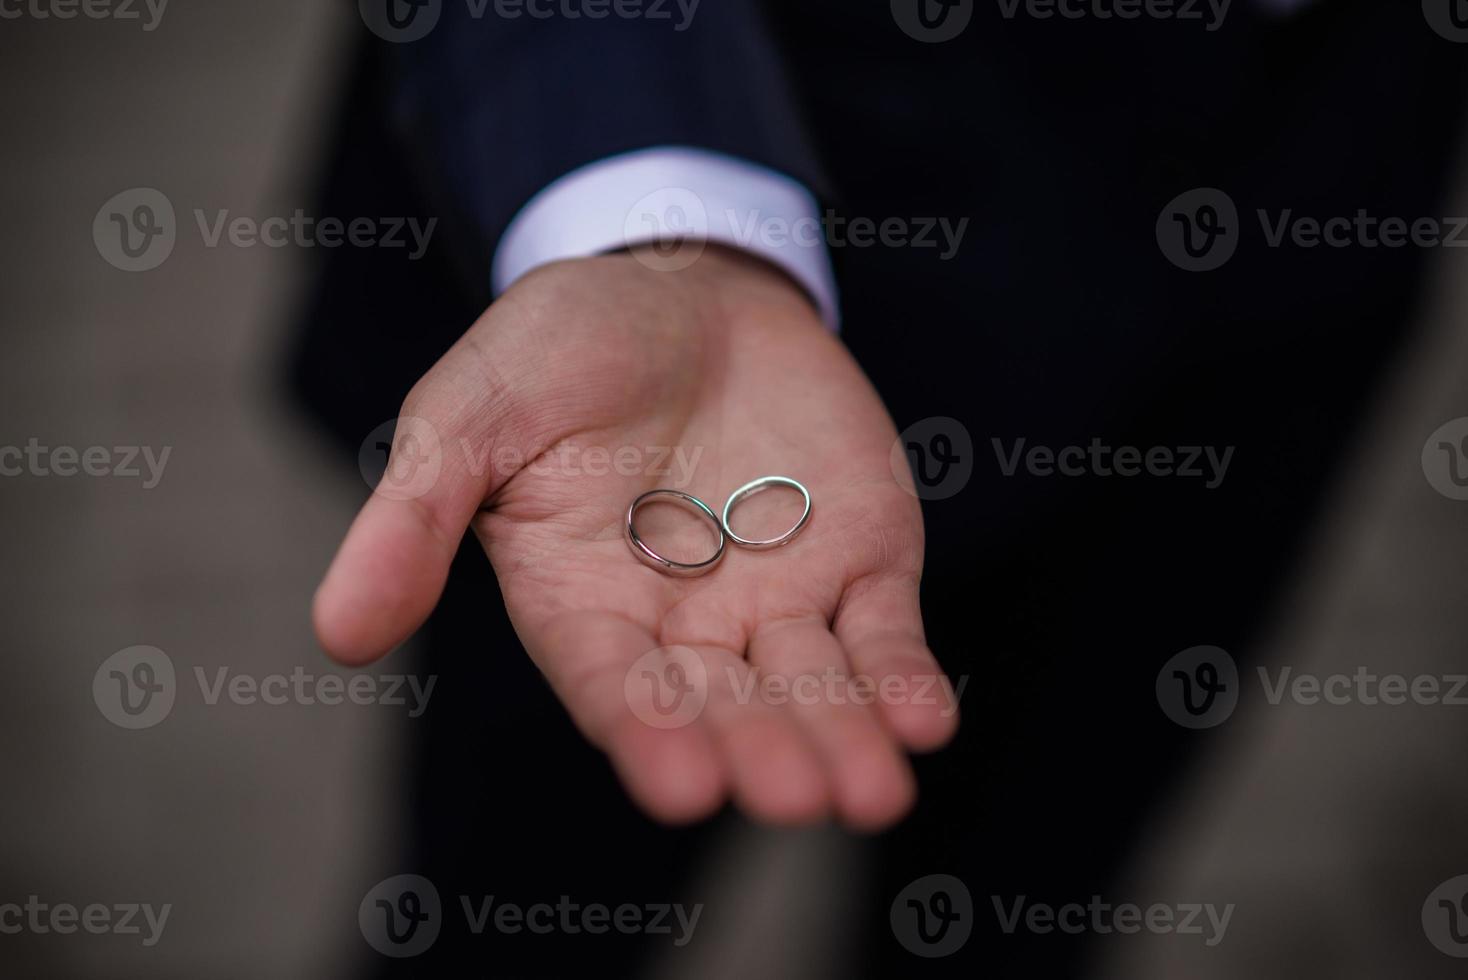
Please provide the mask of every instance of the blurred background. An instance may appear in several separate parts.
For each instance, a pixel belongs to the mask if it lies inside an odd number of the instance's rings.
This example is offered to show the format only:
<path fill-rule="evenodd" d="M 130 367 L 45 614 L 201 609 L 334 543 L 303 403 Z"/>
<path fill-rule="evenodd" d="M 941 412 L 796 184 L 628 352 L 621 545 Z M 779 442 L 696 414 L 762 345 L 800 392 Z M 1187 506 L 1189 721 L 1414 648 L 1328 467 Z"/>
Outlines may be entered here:
<path fill-rule="evenodd" d="M 134 936 L 5 935 L 0 972 L 15 976 L 344 976 L 357 954 L 355 856 L 392 846 L 397 803 L 393 785 L 411 723 L 401 710 L 203 703 L 192 669 L 268 674 L 328 670 L 310 632 L 307 608 L 317 579 L 362 496 L 362 480 L 325 453 L 278 393 L 283 333 L 300 301 L 300 255 L 290 249 L 206 247 L 193 225 L 192 209 L 261 217 L 310 207 L 309 167 L 352 24 L 340 3 L 276 3 L 172 6 L 151 33 L 138 21 L 24 18 L 0 22 L 0 60 L 10 94 L 2 106 L 6 272 L 0 279 L 9 353 L 3 361 L 6 444 L 173 448 L 159 479 L 21 476 L 3 481 L 8 662 L 21 686 L 3 720 L 5 785 L 0 871 L 6 901 L 173 904 L 162 941 L 148 949 Z M 99 254 L 88 231 L 103 201 L 131 187 L 155 187 L 175 204 L 181 224 L 177 245 L 162 266 L 139 275 L 118 270 Z M 183 693 L 165 722 L 127 732 L 107 721 L 91 698 L 92 676 L 111 653 L 137 645 L 155 646 L 172 658 Z"/>
<path fill-rule="evenodd" d="M 208 703 L 194 677 L 346 674 L 319 655 L 308 625 L 309 596 L 368 486 L 293 410 L 281 391 L 286 333 L 302 301 L 305 255 L 297 248 L 206 246 L 192 212 L 261 218 L 312 208 L 320 141 L 360 23 L 350 5 L 324 1 L 188 4 L 175 0 L 152 31 L 141 21 L 19 18 L 0 21 L 4 273 L 0 277 L 7 356 L 0 360 L 4 446 L 101 447 L 118 467 L 131 448 L 140 476 L 20 475 L 0 478 L 8 694 L 0 720 L 0 902 L 172 906 L 156 946 L 135 935 L 0 934 L 0 974 L 30 977 L 362 976 L 375 957 L 357 926 L 358 904 L 404 836 L 404 780 L 416 724 L 407 706 Z M 1422 904 L 1439 884 L 1468 871 L 1468 787 L 1458 769 L 1468 737 L 1468 707 L 1269 705 L 1247 675 L 1239 709 L 1219 727 L 1197 733 L 1199 761 L 1142 833 L 1117 898 L 1236 902 L 1227 940 L 1214 948 L 1151 934 L 1096 940 L 1092 977 L 1456 976 L 1462 967 L 1428 937 Z M 1262 660 L 1321 675 L 1367 668 L 1410 675 L 1467 671 L 1468 504 L 1440 494 L 1423 475 L 1423 444 L 1440 425 L 1468 413 L 1468 286 L 1459 254 L 1443 249 L 1431 262 L 1431 303 L 1312 534 L 1309 556 L 1278 604 Z M 841 919 L 861 847 L 831 833 L 778 834 L 729 824 L 707 880 L 746 914 L 666 975 L 839 976 Z M 178 212 L 178 240 L 165 263 L 143 274 L 124 272 L 99 254 L 91 229 L 103 203 L 130 188 L 156 188 Z M 129 731 L 99 710 L 92 684 L 109 656 L 140 645 L 163 650 L 178 676 L 178 699 L 160 723 Z M 366 672 L 379 678 L 413 671 L 412 651 L 401 651 Z M 1468 170 L 1462 171 L 1451 213 L 1468 214 Z M 983 881 L 969 881 L 979 917 L 989 914 Z M 162 466 L 150 480 L 145 447 Z"/>

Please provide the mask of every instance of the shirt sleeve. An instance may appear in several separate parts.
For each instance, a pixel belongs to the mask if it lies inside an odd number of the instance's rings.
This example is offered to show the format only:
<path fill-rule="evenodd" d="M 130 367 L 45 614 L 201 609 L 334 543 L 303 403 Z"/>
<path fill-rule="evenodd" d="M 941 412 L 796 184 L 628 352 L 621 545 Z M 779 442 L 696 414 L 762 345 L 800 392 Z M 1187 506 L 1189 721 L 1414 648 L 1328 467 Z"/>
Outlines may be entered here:
<path fill-rule="evenodd" d="M 690 261 L 705 242 L 738 248 L 775 265 L 805 290 L 829 328 L 839 328 L 837 293 L 817 200 L 801 183 L 773 169 L 720 153 L 687 147 L 662 146 L 624 153 L 586 165 L 556 179 L 533 197 L 510 222 L 495 251 L 492 267 L 493 288 L 497 294 L 534 268 L 554 261 L 600 254 L 650 242 L 677 243 Z"/>

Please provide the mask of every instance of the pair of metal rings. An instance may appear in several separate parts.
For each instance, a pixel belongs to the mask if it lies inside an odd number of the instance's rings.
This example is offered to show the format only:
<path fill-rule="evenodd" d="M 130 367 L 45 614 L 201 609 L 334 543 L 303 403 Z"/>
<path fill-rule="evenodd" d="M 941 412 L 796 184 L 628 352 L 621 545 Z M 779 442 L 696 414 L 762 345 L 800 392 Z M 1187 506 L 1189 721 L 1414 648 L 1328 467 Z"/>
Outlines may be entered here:
<path fill-rule="evenodd" d="M 690 577 L 703 574 L 711 570 L 723 558 L 727 539 L 750 550 L 764 550 L 787 544 L 801 531 L 808 521 L 812 506 L 810 492 L 796 480 L 782 476 L 765 476 L 743 485 L 730 494 L 720 517 L 702 500 L 685 492 L 669 489 L 655 489 L 639 495 L 629 506 L 625 520 L 625 537 L 634 554 L 645 563 L 670 575 Z M 690 563 L 675 561 L 659 554 L 640 537 L 635 527 L 635 515 L 641 507 L 654 500 L 664 500 L 681 504 L 712 523 L 718 536 L 717 549 L 711 557 L 701 562 Z M 793 526 L 781 534 L 771 538 L 758 540 L 742 538 L 729 527 L 730 514 L 741 500 L 774 486 L 792 487 L 803 496 L 803 511 Z"/>

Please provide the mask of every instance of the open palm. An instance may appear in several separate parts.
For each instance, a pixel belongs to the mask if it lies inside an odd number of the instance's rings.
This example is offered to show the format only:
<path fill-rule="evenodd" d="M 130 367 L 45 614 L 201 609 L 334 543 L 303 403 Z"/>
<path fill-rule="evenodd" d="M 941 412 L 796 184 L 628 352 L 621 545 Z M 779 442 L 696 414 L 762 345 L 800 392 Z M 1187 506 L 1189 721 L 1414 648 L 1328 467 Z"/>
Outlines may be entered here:
<path fill-rule="evenodd" d="M 915 791 L 903 750 L 936 748 L 956 725 L 954 697 L 925 644 L 918 604 L 923 531 L 919 507 L 890 465 L 896 433 L 879 399 L 851 358 L 789 282 L 758 263 L 713 248 L 679 272 L 654 271 L 627 254 L 560 264 L 529 275 L 498 301 L 414 389 L 403 409 L 387 477 L 357 519 L 316 598 L 316 628 L 326 650 L 347 663 L 365 663 L 392 648 L 419 626 L 437 600 L 459 539 L 472 526 L 492 562 L 518 635 L 584 733 L 608 753 L 630 793 L 653 815 L 671 822 L 699 818 L 731 797 L 757 820 L 800 824 L 835 814 L 853 827 L 880 828 L 905 813 Z M 711 573 L 695 578 L 674 578 L 637 562 L 622 538 L 626 507 L 642 491 L 669 486 L 703 498 L 717 513 L 734 488 L 769 473 L 795 477 L 814 499 L 810 524 L 790 545 L 767 552 L 731 547 Z M 712 527 L 685 512 L 640 511 L 638 525 L 681 560 L 699 560 L 712 552 Z M 798 513 L 798 499 L 774 491 L 749 500 L 730 520 L 747 537 L 779 533 Z"/>

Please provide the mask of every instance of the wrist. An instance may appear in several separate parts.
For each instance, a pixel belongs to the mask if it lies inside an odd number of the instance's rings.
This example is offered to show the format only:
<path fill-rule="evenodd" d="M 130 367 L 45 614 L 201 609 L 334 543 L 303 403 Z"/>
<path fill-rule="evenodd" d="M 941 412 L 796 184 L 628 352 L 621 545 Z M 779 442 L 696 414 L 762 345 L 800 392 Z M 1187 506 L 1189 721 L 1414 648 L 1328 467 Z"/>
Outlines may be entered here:
<path fill-rule="evenodd" d="M 754 337 L 774 330 L 775 334 L 811 331 L 829 341 L 835 340 L 809 295 L 780 268 L 737 248 L 706 244 L 695 259 L 672 269 L 660 263 L 658 254 L 643 246 L 590 257 L 561 260 L 537 267 L 512 284 L 495 306 L 517 306 L 533 312 L 533 319 L 544 320 L 547 310 L 553 319 L 599 310 L 627 316 L 645 325 L 667 322 L 683 333 L 693 331 L 708 339 L 720 336 Z"/>
<path fill-rule="evenodd" d="M 741 249 L 709 243 L 694 262 L 676 275 L 684 274 L 693 287 L 718 305 L 728 319 L 734 314 L 757 309 L 767 315 L 776 310 L 786 310 L 796 319 L 809 320 L 819 327 L 821 313 L 817 302 L 786 270 L 759 256 Z M 638 261 L 640 246 L 631 250 L 631 257 Z"/>

